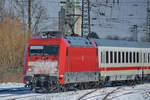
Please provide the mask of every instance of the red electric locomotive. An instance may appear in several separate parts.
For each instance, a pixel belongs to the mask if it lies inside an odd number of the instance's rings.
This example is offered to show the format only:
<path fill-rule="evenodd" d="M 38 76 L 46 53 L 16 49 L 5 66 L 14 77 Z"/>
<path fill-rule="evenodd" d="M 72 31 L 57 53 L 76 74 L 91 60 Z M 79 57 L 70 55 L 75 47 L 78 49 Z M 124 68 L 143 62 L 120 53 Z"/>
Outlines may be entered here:
<path fill-rule="evenodd" d="M 87 83 L 92 82 L 99 81 L 98 60 L 98 52 L 95 44 L 94 41 L 90 41 L 89 39 L 80 37 L 70 37 L 72 36 L 64 37 L 56 37 L 54 36 L 50 38 L 31 38 L 29 42 L 26 51 L 24 69 L 24 79 L 25 83 L 33 89 L 33 88 L 37 89 L 41 88 L 48 89 L 48 90 L 59 85 L 61 89 L 67 86 L 65 85 L 68 84 Z"/>

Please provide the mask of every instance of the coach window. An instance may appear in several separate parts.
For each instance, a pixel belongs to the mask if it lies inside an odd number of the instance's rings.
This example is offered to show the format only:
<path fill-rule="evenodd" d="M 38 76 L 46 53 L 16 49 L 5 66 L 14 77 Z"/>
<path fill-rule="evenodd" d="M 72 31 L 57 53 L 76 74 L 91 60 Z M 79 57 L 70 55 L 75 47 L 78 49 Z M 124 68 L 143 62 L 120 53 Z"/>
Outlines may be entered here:
<path fill-rule="evenodd" d="M 149 62 L 148 61 L 148 55 L 149 54 L 145 53 L 145 63 Z"/>
<path fill-rule="evenodd" d="M 149 53 L 147 53 L 147 63 L 149 63 Z"/>
<path fill-rule="evenodd" d="M 146 64 L 148 61 L 148 53 L 146 53 L 145 58 L 146 60 Z"/>
<path fill-rule="evenodd" d="M 123 64 L 125 59 L 124 58 L 124 52 L 122 52 L 122 62 Z"/>
<path fill-rule="evenodd" d="M 126 52 L 126 63 L 128 63 L 128 52 Z"/>
<path fill-rule="evenodd" d="M 101 63 L 103 63 L 103 53 L 101 51 Z"/>
<path fill-rule="evenodd" d="M 103 55 L 103 63 L 106 63 L 106 52 L 104 50 Z"/>
<path fill-rule="evenodd" d="M 110 63 L 113 63 L 113 53 L 114 52 L 110 51 Z"/>
<path fill-rule="evenodd" d="M 117 52 L 115 50 L 114 55 L 114 63 L 117 63 Z"/>
<path fill-rule="evenodd" d="M 148 64 L 150 61 L 150 53 L 148 53 Z"/>
<path fill-rule="evenodd" d="M 146 53 L 145 58 L 146 60 L 146 64 L 148 61 L 148 53 Z"/>
<path fill-rule="evenodd" d="M 143 57 L 143 53 L 140 53 L 140 57 L 139 55 L 140 61 L 139 59 L 140 63 L 143 63 L 143 59 L 144 61 Z"/>
<path fill-rule="evenodd" d="M 149 64 L 150 62 L 150 52 L 149 54 Z"/>
<path fill-rule="evenodd" d="M 132 52 L 129 53 L 130 63 L 132 63 Z"/>
<path fill-rule="evenodd" d="M 106 63 L 109 63 L 109 53 L 110 52 L 106 51 Z"/>
<path fill-rule="evenodd" d="M 144 59 L 144 63 L 146 63 L 146 54 L 144 52 L 143 57 Z"/>
<path fill-rule="evenodd" d="M 136 61 L 135 52 L 133 52 L 133 63 L 137 62 Z"/>
<path fill-rule="evenodd" d="M 146 62 L 147 64 L 148 62 L 148 54 L 147 52 L 145 56 Z"/>
<path fill-rule="evenodd" d="M 147 63 L 149 63 L 149 53 L 147 53 Z"/>
<path fill-rule="evenodd" d="M 147 53 L 147 63 L 149 63 L 149 53 Z"/>
<path fill-rule="evenodd" d="M 138 51 L 136 57 L 137 55 L 137 63 L 139 63 L 139 54 Z"/>
<path fill-rule="evenodd" d="M 121 52 L 118 52 L 118 63 L 122 62 L 121 61 Z"/>

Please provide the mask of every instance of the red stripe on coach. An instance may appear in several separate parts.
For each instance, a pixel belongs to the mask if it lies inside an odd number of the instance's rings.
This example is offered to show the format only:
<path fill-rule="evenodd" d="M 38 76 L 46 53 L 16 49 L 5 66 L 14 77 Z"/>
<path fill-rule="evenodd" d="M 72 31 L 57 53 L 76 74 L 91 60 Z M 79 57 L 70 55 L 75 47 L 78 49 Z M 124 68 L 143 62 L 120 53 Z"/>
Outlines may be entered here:
<path fill-rule="evenodd" d="M 101 66 L 100 71 L 113 71 L 126 70 L 141 70 L 142 68 L 145 69 L 150 69 L 150 66 L 139 67 L 135 66 L 136 67 L 105 67 L 107 68 L 102 67 Z"/>

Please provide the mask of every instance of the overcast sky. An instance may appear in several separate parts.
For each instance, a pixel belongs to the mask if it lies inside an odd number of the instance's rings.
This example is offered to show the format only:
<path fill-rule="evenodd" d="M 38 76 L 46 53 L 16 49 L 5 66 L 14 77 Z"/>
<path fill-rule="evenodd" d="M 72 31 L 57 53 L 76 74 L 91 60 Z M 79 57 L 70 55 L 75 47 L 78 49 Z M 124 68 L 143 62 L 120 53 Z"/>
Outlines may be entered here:
<path fill-rule="evenodd" d="M 92 8 L 91 13 L 91 18 L 95 18 L 96 16 L 97 20 L 95 21 L 91 20 L 91 23 L 95 25 L 93 26 L 92 27 L 92 31 L 96 32 L 101 37 L 105 37 L 109 35 L 118 35 L 118 34 L 123 37 L 126 36 L 130 36 L 132 35 L 129 30 L 129 28 L 133 25 L 138 25 L 139 27 L 139 36 L 144 35 L 145 32 L 142 30 L 145 29 L 146 19 L 146 0 L 120 0 L 120 1 L 119 5 L 115 4 L 113 7 L 113 9 L 111 9 L 108 7 L 104 7 L 102 6 L 97 8 L 101 10 L 100 11 L 105 13 L 105 16 L 98 16 L 96 13 L 96 12 L 95 8 Z M 43 0 L 43 3 L 44 5 L 47 9 L 50 23 L 53 23 L 46 25 L 51 28 L 48 30 L 57 30 L 58 22 L 58 12 L 60 9 L 60 3 L 58 3 L 62 0 Z M 103 3 L 106 0 L 96 0 Z M 109 2 L 114 1 L 112 0 L 108 0 Z M 115 20 L 110 20 L 112 18 Z M 93 1 L 95 0 L 91 0 Z"/>

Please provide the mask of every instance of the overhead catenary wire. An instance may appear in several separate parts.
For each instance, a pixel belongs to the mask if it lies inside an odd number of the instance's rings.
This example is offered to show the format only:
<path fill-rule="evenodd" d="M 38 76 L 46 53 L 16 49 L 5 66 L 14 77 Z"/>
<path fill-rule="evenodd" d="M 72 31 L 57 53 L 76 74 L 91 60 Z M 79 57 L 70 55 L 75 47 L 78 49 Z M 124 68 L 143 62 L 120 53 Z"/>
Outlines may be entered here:
<path fill-rule="evenodd" d="M 138 4 L 136 3 L 141 4 L 147 4 L 147 2 L 121 2 L 121 1 L 118 3 L 122 4 L 120 3 L 127 4 L 133 4 L 135 3 Z M 60 4 L 62 2 L 56 1 L 44 0 L 43 0 L 40 2 L 44 2 L 53 3 Z M 109 2 L 106 4 L 112 4 L 114 2 Z M 77 3 L 82 3 L 82 0 L 79 2 L 77 0 Z M 27 1 L 17 1 L 20 2 L 29 2 Z M 107 3 L 105 2 L 98 2 L 101 3 Z M 94 2 L 90 2 L 92 3 Z M 92 1 L 92 0 L 91 0 L 91 1 Z"/>
<path fill-rule="evenodd" d="M 119 2 L 120 6 L 128 6 L 126 7 L 131 6 L 144 6 L 142 7 L 146 6 L 146 3 L 148 2 L 142 1 L 138 2 L 140 1 L 136 2 L 129 1 L 121 2 L 122 1 Z M 137 17 L 129 16 L 131 17 L 120 18 L 120 16 L 118 20 L 131 20 L 129 19 L 133 20 L 131 19 L 137 19 L 138 20 L 139 18 L 139 21 L 144 20 L 146 19 L 144 18 L 140 17 L 142 18 Z M 43 0 L 40 2 L 47 2 L 45 3 L 50 4 L 55 5 L 53 4 L 57 5 L 55 4 L 59 5 L 60 3 L 60 1 L 58 0 L 59 1 L 52 0 L 54 1 L 50 0 Z M 49 16 L 45 18 L 48 20 L 49 20 L 57 19 L 57 21 L 59 17 L 57 16 L 51 16 L 53 17 Z M 105 16 L 105 18 L 101 18 L 99 15 L 97 19 L 111 19 L 109 20 L 114 19 L 116 19 L 114 18 L 116 17 L 112 18 Z M 114 2 L 109 2 L 109 0 L 108 1 L 108 3 L 106 4 L 110 5 Z M 32 18 L 35 19 L 39 17 L 33 16 Z M 103 1 L 101 2 L 97 2 L 100 3 L 105 3 L 103 4 L 107 3 Z M 101 6 L 97 6 L 97 8 L 99 7 Z M 62 0 L 64 1 L 66 0 Z M 81 1 L 83 0 L 79 0 Z M 135 4 L 137 5 L 134 5 Z"/>
<path fill-rule="evenodd" d="M 61 3 L 57 1 L 55 1 L 44 0 L 41 2 L 45 2 L 56 3 Z M 121 1 L 118 3 L 148 3 L 146 2 L 121 2 Z M 112 2 L 108 2 L 108 4 L 110 3 L 114 3 Z M 105 2 L 99 2 L 102 3 L 107 3 Z M 83 0 L 79 1 L 82 2 L 82 1 Z M 92 1 L 93 0 L 91 0 L 91 1 Z M 78 2 L 78 1 L 77 0 L 77 2 Z"/>

